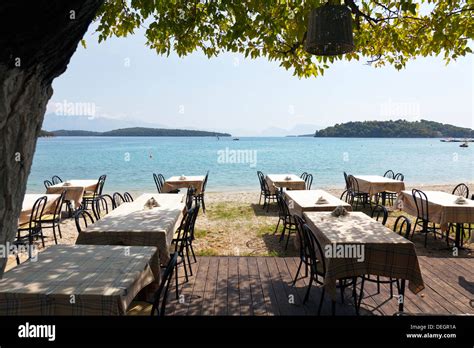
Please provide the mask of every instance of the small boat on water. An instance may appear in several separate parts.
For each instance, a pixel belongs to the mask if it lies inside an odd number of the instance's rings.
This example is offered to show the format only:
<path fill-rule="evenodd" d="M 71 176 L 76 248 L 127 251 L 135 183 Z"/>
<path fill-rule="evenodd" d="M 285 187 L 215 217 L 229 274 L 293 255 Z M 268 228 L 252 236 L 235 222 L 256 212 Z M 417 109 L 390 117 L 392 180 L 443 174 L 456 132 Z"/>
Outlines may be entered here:
<path fill-rule="evenodd" d="M 233 141 L 239 141 L 241 139 L 237 138 L 233 138 Z"/>
<path fill-rule="evenodd" d="M 459 145 L 459 147 L 467 148 L 468 147 L 468 143 L 466 140 L 465 142 Z"/>

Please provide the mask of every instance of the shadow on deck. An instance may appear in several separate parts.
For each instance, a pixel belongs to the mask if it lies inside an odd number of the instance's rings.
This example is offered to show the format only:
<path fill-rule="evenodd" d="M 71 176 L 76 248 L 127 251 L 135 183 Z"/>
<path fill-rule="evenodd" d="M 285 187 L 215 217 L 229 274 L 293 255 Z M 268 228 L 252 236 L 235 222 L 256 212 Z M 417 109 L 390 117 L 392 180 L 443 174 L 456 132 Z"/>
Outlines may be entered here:
<path fill-rule="evenodd" d="M 174 288 L 170 288 L 166 315 L 316 315 L 321 291 L 316 285 L 312 288 L 310 298 L 306 304 L 302 304 L 308 279 L 300 278 L 293 288 L 292 281 L 297 269 L 299 259 L 294 257 L 218 257 L 199 257 L 197 263 L 193 264 L 193 274 L 188 283 L 184 283 L 184 275 L 180 268 L 181 292 L 181 301 L 176 301 Z M 426 288 L 416 296 L 406 288 L 405 312 L 412 313 L 439 314 L 474 314 L 474 279 L 473 274 L 474 258 L 435 258 L 427 256 L 418 256 Z M 397 297 L 391 298 L 388 285 L 381 285 L 381 291 L 377 295 L 376 284 L 365 283 L 364 296 L 361 307 L 361 315 L 393 315 L 398 309 Z M 351 297 L 351 291 L 347 289 L 345 295 L 345 301 L 343 305 L 339 295 L 335 315 L 356 315 Z M 331 304 L 327 295 L 322 311 L 323 315 L 331 315 Z"/>

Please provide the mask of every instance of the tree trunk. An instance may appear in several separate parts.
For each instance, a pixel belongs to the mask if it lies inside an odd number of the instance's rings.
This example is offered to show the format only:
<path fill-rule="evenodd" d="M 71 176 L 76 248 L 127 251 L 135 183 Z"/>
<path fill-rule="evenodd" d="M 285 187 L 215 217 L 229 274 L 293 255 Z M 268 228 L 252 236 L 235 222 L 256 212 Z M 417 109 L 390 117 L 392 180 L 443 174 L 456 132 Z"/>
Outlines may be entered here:
<path fill-rule="evenodd" d="M 18 220 L 36 145 L 37 138 L 40 132 L 47 103 L 53 93 L 52 84 L 53 80 L 64 72 L 70 59 L 98 9 L 104 0 L 11 0 L 0 2 L 0 80 L 2 84 L 0 90 L 0 244 L 6 247 L 7 242 L 12 242 L 16 235 Z M 0 278 L 3 274 L 7 258 L 0 254 Z"/>

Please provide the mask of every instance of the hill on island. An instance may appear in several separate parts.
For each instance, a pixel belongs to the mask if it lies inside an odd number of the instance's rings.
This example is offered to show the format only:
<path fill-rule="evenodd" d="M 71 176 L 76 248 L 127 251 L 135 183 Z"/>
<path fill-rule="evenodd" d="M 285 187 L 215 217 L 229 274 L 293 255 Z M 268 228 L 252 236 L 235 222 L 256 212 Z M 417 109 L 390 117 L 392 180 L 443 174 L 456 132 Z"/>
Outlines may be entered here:
<path fill-rule="evenodd" d="M 230 137 L 232 134 L 215 132 L 194 130 L 172 129 L 156 128 L 135 127 L 131 128 L 118 129 L 104 132 L 98 132 L 78 130 L 57 130 L 49 132 L 56 136 L 193 136 L 202 137 L 211 136 Z"/>
<path fill-rule="evenodd" d="M 325 137 L 333 137 L 388 138 L 439 138 L 443 137 L 452 138 L 474 138 L 474 130 L 437 122 L 425 120 L 411 122 L 402 119 L 393 121 L 373 121 L 351 122 L 339 124 L 316 131 L 314 135 L 306 135 L 304 136 Z"/>

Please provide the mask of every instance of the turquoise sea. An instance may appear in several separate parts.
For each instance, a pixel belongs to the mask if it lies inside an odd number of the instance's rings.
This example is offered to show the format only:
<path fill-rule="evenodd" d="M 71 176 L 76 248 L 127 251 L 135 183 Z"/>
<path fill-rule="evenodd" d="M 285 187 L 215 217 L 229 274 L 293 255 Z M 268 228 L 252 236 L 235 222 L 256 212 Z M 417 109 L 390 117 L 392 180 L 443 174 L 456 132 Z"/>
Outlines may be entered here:
<path fill-rule="evenodd" d="M 55 138 L 39 138 L 28 183 L 28 192 L 44 192 L 43 181 L 57 175 L 64 179 L 96 179 L 102 174 L 107 174 L 105 192 L 122 191 L 141 192 L 154 191 L 153 172 L 162 173 L 167 177 L 173 175 L 203 175 L 209 170 L 208 191 L 238 191 L 258 189 L 257 169 L 267 173 L 299 173 L 306 171 L 314 174 L 313 188 L 340 187 L 344 186 L 343 171 L 355 174 L 382 174 L 388 169 L 404 173 L 407 184 L 432 183 L 455 183 L 474 180 L 474 142 L 467 148 L 460 148 L 458 143 L 444 143 L 437 139 L 312 138 L 282 137 L 241 138 L 235 142 L 232 138 L 174 137 L 53 137 Z"/>

